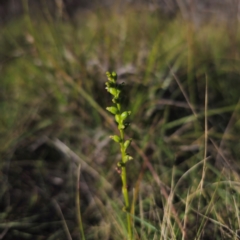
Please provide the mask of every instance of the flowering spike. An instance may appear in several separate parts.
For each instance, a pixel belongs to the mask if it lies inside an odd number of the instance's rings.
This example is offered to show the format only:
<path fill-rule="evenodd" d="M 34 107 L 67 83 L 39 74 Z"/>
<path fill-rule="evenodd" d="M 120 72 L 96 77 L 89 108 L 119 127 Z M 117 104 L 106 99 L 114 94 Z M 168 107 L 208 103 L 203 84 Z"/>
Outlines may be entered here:
<path fill-rule="evenodd" d="M 133 159 L 126 151 L 129 146 L 130 146 L 132 139 L 127 139 L 129 140 L 124 141 L 124 132 L 126 128 L 129 124 L 125 122 L 126 118 L 131 114 L 131 111 L 127 111 L 121 112 L 122 105 L 122 101 L 121 92 L 123 84 L 116 84 L 117 79 L 117 75 L 114 71 L 113 73 L 108 72 L 106 73 L 108 80 L 106 83 L 106 88 L 109 93 L 113 96 L 112 101 L 114 104 L 114 106 L 108 107 L 106 109 L 115 116 L 115 119 L 117 123 L 120 134 L 119 136 L 117 135 L 110 136 L 111 140 L 112 139 L 120 145 L 122 159 L 117 164 L 117 172 L 120 174 L 122 182 L 122 190 L 125 204 L 124 208 L 127 213 L 128 236 L 128 240 L 133 240 L 131 217 L 129 213 L 131 204 L 130 204 L 128 191 L 127 188 L 127 178 L 126 163 Z"/>

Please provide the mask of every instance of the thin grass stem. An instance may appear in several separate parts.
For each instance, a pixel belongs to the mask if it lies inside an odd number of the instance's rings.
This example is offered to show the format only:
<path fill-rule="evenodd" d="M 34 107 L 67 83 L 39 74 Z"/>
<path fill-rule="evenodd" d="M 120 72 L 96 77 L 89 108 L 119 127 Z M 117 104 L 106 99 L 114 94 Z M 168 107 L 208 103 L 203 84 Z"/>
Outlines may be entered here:
<path fill-rule="evenodd" d="M 81 214 L 80 197 L 80 178 L 81 168 L 81 164 L 79 164 L 77 170 L 77 178 L 76 195 L 76 201 L 77 215 L 77 219 L 82 239 L 85 240 L 85 236 L 83 227 Z"/>

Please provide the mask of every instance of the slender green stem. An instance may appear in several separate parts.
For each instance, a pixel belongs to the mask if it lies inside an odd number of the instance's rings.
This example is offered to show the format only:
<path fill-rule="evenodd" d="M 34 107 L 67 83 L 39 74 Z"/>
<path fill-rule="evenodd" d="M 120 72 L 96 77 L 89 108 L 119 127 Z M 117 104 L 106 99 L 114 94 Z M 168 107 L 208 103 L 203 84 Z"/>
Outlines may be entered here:
<path fill-rule="evenodd" d="M 77 182 L 76 195 L 76 199 L 77 215 L 77 219 L 79 227 L 80 232 L 81 234 L 82 240 L 85 240 L 85 238 L 83 226 L 81 214 L 81 210 L 80 197 L 80 189 L 79 191 L 80 185 L 80 175 L 81 165 L 79 164 L 77 171 Z"/>
<path fill-rule="evenodd" d="M 131 218 L 130 211 L 129 196 L 127 188 L 127 184 L 126 177 L 127 176 L 126 172 L 126 168 L 125 166 L 121 169 L 122 171 L 121 176 L 122 180 L 122 184 L 123 184 L 122 188 L 122 192 L 124 197 L 125 202 L 125 206 L 127 214 L 127 222 L 128 236 L 128 240 L 132 240 L 133 239 L 132 236 Z"/>
<path fill-rule="evenodd" d="M 132 232 L 131 223 L 130 206 L 128 190 L 127 182 L 127 178 L 126 163 L 122 164 L 121 169 L 122 188 L 122 191 L 125 203 L 125 209 L 127 213 L 127 220 L 128 238 L 130 240 L 132 240 Z M 121 148 L 122 160 L 123 163 L 126 156 L 125 148 L 124 147 L 124 143 L 123 140 L 120 144 Z M 123 130 L 120 130 L 120 134 L 122 141 L 124 138 L 124 134 Z"/>

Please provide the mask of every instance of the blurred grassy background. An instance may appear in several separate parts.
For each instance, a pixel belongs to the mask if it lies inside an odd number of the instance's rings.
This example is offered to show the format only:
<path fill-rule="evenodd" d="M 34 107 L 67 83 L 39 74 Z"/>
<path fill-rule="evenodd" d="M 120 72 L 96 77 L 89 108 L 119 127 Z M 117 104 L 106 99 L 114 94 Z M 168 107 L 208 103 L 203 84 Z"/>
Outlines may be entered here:
<path fill-rule="evenodd" d="M 81 176 L 80 187 L 81 211 L 86 239 L 122 239 L 126 237 L 120 179 L 115 169 L 119 157 L 118 147 L 107 137 L 117 130 L 112 118 L 105 110 L 111 101 L 105 89 L 106 70 L 115 70 L 119 75 L 119 81 L 126 84 L 126 108 L 132 110 L 131 123 L 128 133 L 134 140 L 131 151 L 134 161 L 129 164 L 129 187 L 136 199 L 135 239 L 214 239 L 236 239 L 240 228 L 238 183 L 239 177 L 239 94 L 240 90 L 239 77 L 239 30 L 237 16 L 229 22 L 216 17 L 203 19 L 200 24 L 186 17 L 186 7 L 169 15 L 147 5 L 117 4 L 109 8 L 98 7 L 81 9 L 70 17 L 58 0 L 54 11 L 42 2 L 41 9 L 29 8 L 28 1 L 21 1 L 23 14 L 2 23 L 0 30 L 0 176 L 1 181 L 0 198 L 0 239 L 82 239 L 77 221 L 76 204 L 77 165 L 81 163 Z M 206 157 L 209 159 L 204 169 L 201 161 Z M 204 174 L 203 189 L 199 187 Z"/>

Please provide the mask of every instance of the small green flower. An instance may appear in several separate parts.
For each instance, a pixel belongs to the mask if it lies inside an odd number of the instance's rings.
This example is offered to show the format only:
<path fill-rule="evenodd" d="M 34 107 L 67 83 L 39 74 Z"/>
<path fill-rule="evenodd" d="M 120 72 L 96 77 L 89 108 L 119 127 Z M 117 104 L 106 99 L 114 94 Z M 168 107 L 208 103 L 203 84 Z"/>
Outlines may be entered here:
<path fill-rule="evenodd" d="M 120 143 L 122 141 L 120 137 L 116 135 L 111 136 L 109 137 L 115 141 L 115 142 Z"/>
<path fill-rule="evenodd" d="M 107 107 L 106 110 L 107 110 L 113 114 L 114 115 L 118 113 L 118 109 L 116 107 L 112 106 L 113 107 Z"/>
<path fill-rule="evenodd" d="M 116 114 L 115 117 L 116 122 L 119 123 L 121 122 L 121 118 L 119 114 Z"/>
<path fill-rule="evenodd" d="M 117 78 L 117 74 L 115 72 L 109 73 L 111 72 L 106 72 L 106 74 L 108 78 L 108 80 L 112 82 L 116 82 Z"/>
<path fill-rule="evenodd" d="M 121 114 L 121 119 L 124 121 L 129 115 L 130 117 L 131 112 L 132 111 L 126 111 Z"/>
<path fill-rule="evenodd" d="M 131 143 L 132 139 L 129 139 L 124 142 L 124 146 L 125 152 Z"/>
<path fill-rule="evenodd" d="M 118 125 L 118 128 L 120 131 L 125 129 L 125 125 L 121 123 Z"/>
<path fill-rule="evenodd" d="M 127 156 L 126 154 L 123 160 L 124 163 L 126 163 L 131 160 L 133 160 L 133 157 L 127 154 Z"/>

